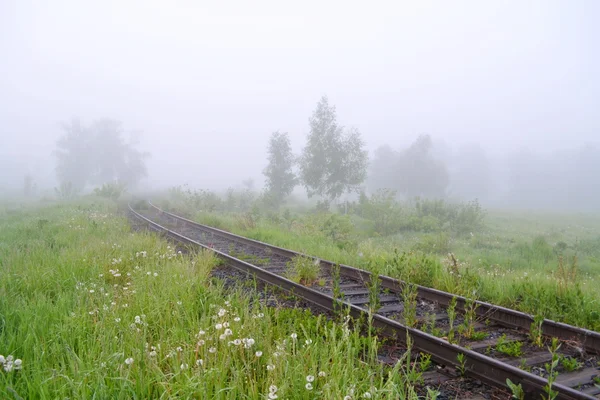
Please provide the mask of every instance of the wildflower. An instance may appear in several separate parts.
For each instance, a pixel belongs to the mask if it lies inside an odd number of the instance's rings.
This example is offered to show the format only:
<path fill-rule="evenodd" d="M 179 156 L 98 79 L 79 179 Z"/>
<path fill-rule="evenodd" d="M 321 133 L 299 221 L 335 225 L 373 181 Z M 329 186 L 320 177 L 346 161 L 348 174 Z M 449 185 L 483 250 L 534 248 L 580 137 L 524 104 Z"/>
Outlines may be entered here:
<path fill-rule="evenodd" d="M 370 398 L 372 397 L 370 392 L 366 392 L 363 394 L 363 398 Z"/>
<path fill-rule="evenodd" d="M 235 339 L 233 342 L 234 345 L 239 346 L 241 344 L 241 340 L 239 339 Z"/>
<path fill-rule="evenodd" d="M 125 360 L 125 364 L 130 365 L 134 362 L 134 359 L 131 357 L 130 357 Z"/>
<path fill-rule="evenodd" d="M 268 398 L 272 400 L 279 398 L 277 397 L 279 396 L 275 393 L 272 393 L 272 392 L 268 394 Z"/>
<path fill-rule="evenodd" d="M 149 277 L 151 274 L 151 272 L 149 271 L 146 273 Z"/>
<path fill-rule="evenodd" d="M 228 328 L 229 329 L 225 329 L 224 334 L 228 336 L 232 335 L 232 330 Z"/>
<path fill-rule="evenodd" d="M 6 360 L 4 356 L 2 355 L 0 355 L 0 364 L 2 365 L 4 364 Z"/>
<path fill-rule="evenodd" d="M 277 386 L 273 385 L 270 385 L 269 390 L 270 393 L 276 393 L 278 390 Z"/>
<path fill-rule="evenodd" d="M 292 333 L 290 336 L 291 338 L 295 340 L 297 339 L 297 335 L 296 333 Z"/>
<path fill-rule="evenodd" d="M 268 364 L 266 367 L 268 371 L 273 371 L 275 368 L 275 366 L 271 364 Z"/>
<path fill-rule="evenodd" d="M 137 316 L 136 314 L 135 319 L 135 323 L 137 324 L 141 324 L 142 322 L 140 316 Z"/>
<path fill-rule="evenodd" d="M 227 322 L 223 322 L 223 327 L 228 328 L 229 327 L 229 323 Z"/>
<path fill-rule="evenodd" d="M 155 271 L 153 274 L 154 277 L 157 277 L 158 275 L 157 271 L 156 273 Z"/>
<path fill-rule="evenodd" d="M 219 330 L 223 328 L 223 325 L 220 323 L 219 323 L 215 325 L 215 329 Z"/>
<path fill-rule="evenodd" d="M 182 363 L 180 366 L 180 370 L 184 370 L 188 369 L 188 364 Z"/>
<path fill-rule="evenodd" d="M 312 384 L 310 383 L 306 383 L 305 388 L 308 390 L 312 390 L 313 388 Z"/>
<path fill-rule="evenodd" d="M 234 320 L 236 322 L 238 322 L 242 319 L 239 317 L 235 317 Z"/>
<path fill-rule="evenodd" d="M 348 395 L 347 394 L 344 398 L 344 400 L 352 400 L 352 397 Z"/>
<path fill-rule="evenodd" d="M 225 334 L 221 334 L 219 337 L 220 340 L 225 340 L 227 337 L 227 335 Z M 230 343 L 232 343 L 231 341 Z"/>
<path fill-rule="evenodd" d="M 152 357 L 156 357 L 157 353 L 155 350 L 151 350 L 153 351 L 149 352 L 149 356 Z"/>
<path fill-rule="evenodd" d="M 318 374 L 319 377 L 326 377 L 326 372 L 324 371 L 320 371 Z"/>
<path fill-rule="evenodd" d="M 118 323 L 121 321 L 121 318 L 115 318 L 115 322 Z"/>
<path fill-rule="evenodd" d="M 205 340 L 202 340 L 202 339 L 198 341 L 197 344 L 199 346 L 203 346 L 205 344 Z"/>
<path fill-rule="evenodd" d="M 199 331 L 197 336 L 203 336 L 206 332 L 203 330 L 201 330 Z"/>
<path fill-rule="evenodd" d="M 305 339 L 305 343 L 308 347 L 308 345 L 312 344 L 312 340 L 311 339 L 307 339 L 306 341 Z"/>
<path fill-rule="evenodd" d="M 178 306 L 179 305 L 182 305 L 182 301 L 177 301 Z"/>
<path fill-rule="evenodd" d="M 306 377 L 306 381 L 310 383 L 314 381 L 315 377 L 313 375 L 309 375 L 307 376 Z"/>
<path fill-rule="evenodd" d="M 222 308 L 221 308 L 218 313 L 219 318 L 220 317 L 222 317 L 226 314 L 226 310 Z"/>
<path fill-rule="evenodd" d="M 179 346 L 175 349 L 179 352 L 182 352 L 183 350 L 181 346 Z"/>
<path fill-rule="evenodd" d="M 256 351 L 255 356 L 257 357 L 261 357 L 263 353 L 262 351 Z"/>
<path fill-rule="evenodd" d="M 203 365 L 203 361 L 202 359 L 198 359 L 196 362 L 197 367 L 198 366 L 202 366 Z"/>
<path fill-rule="evenodd" d="M 89 292 L 89 293 L 93 293 L 96 291 L 94 289 L 90 289 Z"/>
<path fill-rule="evenodd" d="M 210 353 L 216 353 L 217 349 L 214 347 L 210 347 L 209 350 Z"/>

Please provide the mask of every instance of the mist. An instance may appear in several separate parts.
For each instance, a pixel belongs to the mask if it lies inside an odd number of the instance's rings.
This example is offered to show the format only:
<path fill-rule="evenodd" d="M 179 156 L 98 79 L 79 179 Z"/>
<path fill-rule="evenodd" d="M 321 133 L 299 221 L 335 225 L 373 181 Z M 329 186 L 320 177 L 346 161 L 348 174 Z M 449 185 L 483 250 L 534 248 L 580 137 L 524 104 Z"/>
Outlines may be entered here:
<path fill-rule="evenodd" d="M 77 120 L 88 127 L 107 119 L 120 122 L 123 144 L 145 155 L 146 176 L 135 183 L 137 189 L 161 189 L 183 184 L 221 191 L 254 179 L 256 191 L 263 188 L 270 136 L 274 131 L 288 132 L 293 154 L 301 155 L 310 131 L 309 119 L 324 95 L 335 108 L 339 126 L 359 131 L 370 160 L 364 188 L 375 190 L 373 168 L 377 149 L 387 145 L 394 154 L 402 154 L 421 136 L 431 137 L 428 159 L 446 169 L 447 183 L 431 196 L 478 200 L 492 207 L 598 210 L 600 206 L 600 52 L 598 20 L 600 5 L 597 1 L 415 2 L 279 2 L 201 2 L 107 1 L 92 3 L 58 0 L 52 3 L 9 0 L 0 2 L 0 194 L 22 193 L 34 181 L 37 194 L 51 193 L 59 184 L 57 143 L 65 134 L 65 125 Z M 111 160 L 110 148 L 93 150 Z M 96 177 L 86 190 L 103 182 Z M 425 193 L 423 187 L 407 195 Z M 417 174 L 416 181 L 430 178 Z"/>

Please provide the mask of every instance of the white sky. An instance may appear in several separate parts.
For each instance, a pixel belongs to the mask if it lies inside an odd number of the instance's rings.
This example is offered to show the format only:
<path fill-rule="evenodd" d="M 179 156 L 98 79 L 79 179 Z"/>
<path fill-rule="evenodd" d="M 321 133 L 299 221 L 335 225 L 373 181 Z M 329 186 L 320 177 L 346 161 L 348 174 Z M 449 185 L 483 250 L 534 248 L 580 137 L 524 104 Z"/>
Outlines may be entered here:
<path fill-rule="evenodd" d="M 59 123 L 77 116 L 87 122 L 103 117 L 118 118 L 131 131 L 141 131 L 141 143 L 152 155 L 150 164 L 153 181 L 165 184 L 186 181 L 208 185 L 234 185 L 249 176 L 259 179 L 265 161 L 267 139 L 273 130 L 288 131 L 298 152 L 303 145 L 310 115 L 321 95 L 327 94 L 337 109 L 340 123 L 359 128 L 370 149 L 387 142 L 396 147 L 410 143 L 420 132 L 453 146 L 477 142 L 490 152 L 503 153 L 527 146 L 545 151 L 599 140 L 600 68 L 600 0 L 557 1 L 298 1 L 96 1 L 0 1 L 0 157 L 38 174 L 53 175 L 50 154 L 60 133 Z"/>

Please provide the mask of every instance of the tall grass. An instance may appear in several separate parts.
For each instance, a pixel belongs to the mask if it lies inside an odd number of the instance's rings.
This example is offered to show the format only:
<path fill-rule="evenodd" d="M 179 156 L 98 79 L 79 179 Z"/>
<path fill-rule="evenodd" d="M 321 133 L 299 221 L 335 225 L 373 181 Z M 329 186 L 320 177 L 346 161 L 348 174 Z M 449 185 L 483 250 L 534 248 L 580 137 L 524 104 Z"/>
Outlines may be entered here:
<path fill-rule="evenodd" d="M 390 369 L 376 362 L 378 339 L 366 340 L 346 322 L 334 323 L 297 309 L 276 309 L 263 306 L 256 295 L 239 290 L 225 292 L 221 283 L 209 275 L 216 262 L 210 253 L 180 254 L 168 243 L 151 234 L 131 232 L 126 220 L 115 216 L 115 208 L 105 203 L 78 204 L 15 211 L 0 217 L 0 354 L 22 359 L 22 369 L 6 371 L 0 367 L 0 398 L 109 398 L 114 399 L 149 398 L 257 399 L 276 398 L 360 398 L 368 392 L 371 398 L 394 399 L 416 398 L 414 373 L 407 374 L 410 363 L 403 362 Z"/>

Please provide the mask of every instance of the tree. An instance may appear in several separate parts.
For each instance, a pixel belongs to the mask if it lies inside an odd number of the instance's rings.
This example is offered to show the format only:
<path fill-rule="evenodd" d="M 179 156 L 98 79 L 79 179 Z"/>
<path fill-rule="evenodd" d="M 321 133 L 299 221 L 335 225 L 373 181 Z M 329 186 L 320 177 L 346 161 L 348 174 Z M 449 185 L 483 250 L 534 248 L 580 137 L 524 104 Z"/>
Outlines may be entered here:
<path fill-rule="evenodd" d="M 431 155 L 431 151 L 433 144 L 430 135 L 420 135 L 410 147 L 401 152 L 396 168 L 398 179 L 398 190 L 408 197 L 420 196 L 430 198 L 440 198 L 445 196 L 449 181 L 449 174 L 444 164 L 436 159 Z"/>
<path fill-rule="evenodd" d="M 444 197 L 449 183 L 449 174 L 443 162 L 435 159 L 431 153 L 433 144 L 429 135 L 420 135 L 410 147 L 398 152 L 393 150 L 388 146 L 382 146 L 376 150 L 369 176 L 369 185 L 372 190 L 387 188 L 395 190 L 406 197 L 414 197 L 418 196 L 432 198 Z"/>
<path fill-rule="evenodd" d="M 290 194 L 296 185 L 297 179 L 293 171 L 294 160 L 289 137 L 287 133 L 282 133 L 278 132 L 273 132 L 269 141 L 268 154 L 269 163 L 263 172 L 266 178 L 267 194 L 277 206 Z"/>
<path fill-rule="evenodd" d="M 368 155 L 364 148 L 364 143 L 361 138 L 359 130 L 351 129 L 345 132 L 343 128 L 337 124 L 336 112 L 335 107 L 329 105 L 327 97 L 323 96 L 319 102 L 315 111 L 309 120 L 310 128 L 307 142 L 300 160 L 300 178 L 310 197 L 316 194 L 334 201 L 344 193 L 358 190 L 359 186 L 365 179 L 368 160 Z"/>
<path fill-rule="evenodd" d="M 86 128 L 78 119 L 62 126 L 66 134 L 57 141 L 57 148 L 55 153 L 57 160 L 56 170 L 59 182 L 63 185 L 68 183 L 72 192 L 79 192 L 88 184 L 97 185 L 112 182 L 133 186 L 147 175 L 145 161 L 147 154 L 137 150 L 133 143 L 126 143 L 122 137 L 123 133 L 121 122 L 108 119 L 104 119 L 95 122 Z"/>

